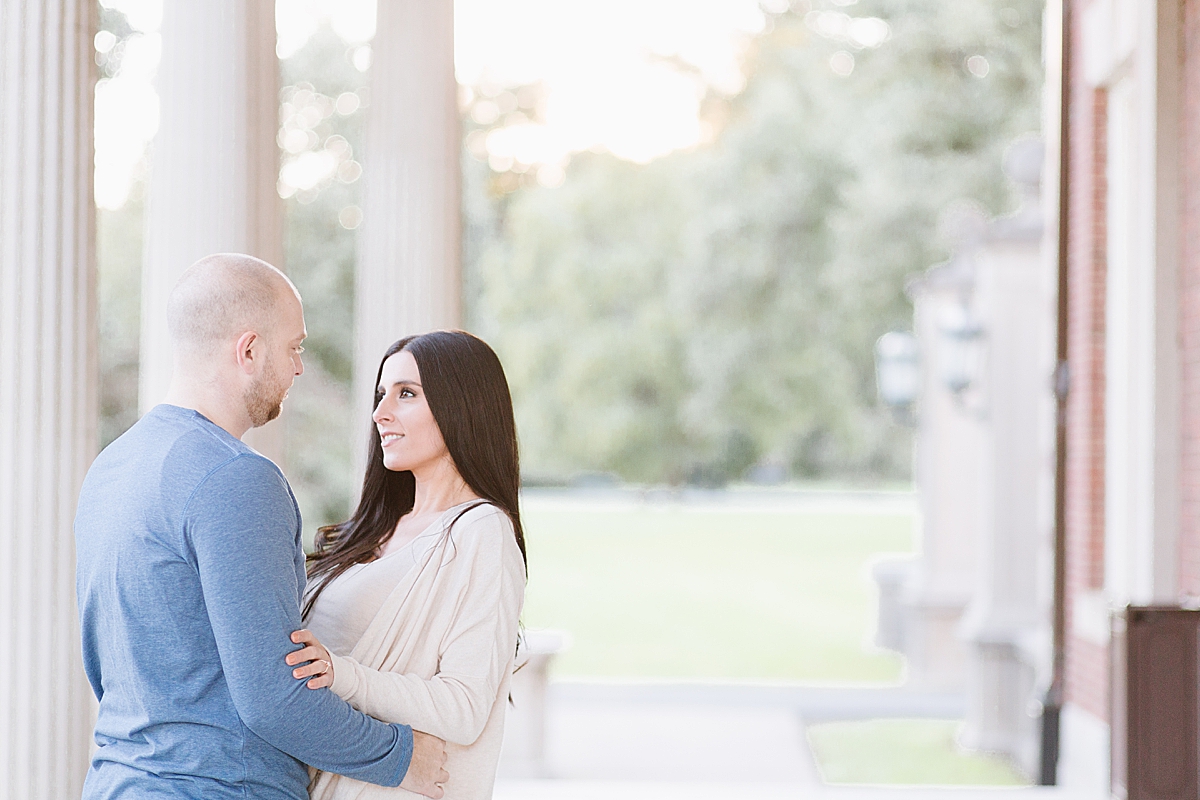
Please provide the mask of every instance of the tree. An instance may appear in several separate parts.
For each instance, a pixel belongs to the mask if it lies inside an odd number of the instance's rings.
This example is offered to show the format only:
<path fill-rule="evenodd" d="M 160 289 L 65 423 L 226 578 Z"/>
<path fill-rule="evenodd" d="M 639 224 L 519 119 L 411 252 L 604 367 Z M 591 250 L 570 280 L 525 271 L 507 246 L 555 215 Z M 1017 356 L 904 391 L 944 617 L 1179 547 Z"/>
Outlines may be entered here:
<path fill-rule="evenodd" d="M 468 169 L 468 190 L 492 193 L 488 241 L 473 248 L 468 266 L 479 282 L 473 319 L 496 344 L 510 370 L 526 462 L 533 475 L 603 470 L 641 481 L 719 481 L 743 476 L 752 465 L 775 465 L 803 477 L 903 477 L 908 471 L 908 436 L 889 422 L 875 401 L 872 344 L 882 332 L 911 324 L 905 279 L 947 255 L 936 234 L 938 215 L 954 201 L 970 200 L 998 213 L 1010 202 L 999 155 L 1013 137 L 1038 128 L 1040 80 L 1040 5 L 1032 0 L 864 0 L 856 5 L 824 3 L 778 15 L 748 55 L 746 88 L 732 99 L 711 95 L 707 113 L 721 128 L 715 144 L 639 166 L 587 153 L 572 162 L 560 189 L 484 181 Z"/>
<path fill-rule="evenodd" d="M 306 374 L 295 383 L 288 406 L 287 471 L 309 530 L 346 519 L 361 476 L 352 474 L 350 421 L 352 405 L 369 399 L 351 397 L 354 303 L 354 274 L 359 195 L 360 159 L 367 78 L 353 63 L 354 50 L 325 25 L 297 52 L 282 62 L 281 139 L 285 147 L 283 179 L 290 177 L 289 165 L 315 159 L 313 169 L 294 176 L 299 186 L 284 184 L 286 269 L 304 299 L 308 338 L 305 343 Z"/>

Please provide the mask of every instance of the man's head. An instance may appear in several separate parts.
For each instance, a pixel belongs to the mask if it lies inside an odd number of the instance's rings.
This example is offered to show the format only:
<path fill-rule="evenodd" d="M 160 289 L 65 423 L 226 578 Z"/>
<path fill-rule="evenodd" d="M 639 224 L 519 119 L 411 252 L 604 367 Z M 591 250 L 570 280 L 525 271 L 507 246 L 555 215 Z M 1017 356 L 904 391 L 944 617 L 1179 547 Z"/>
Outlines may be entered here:
<path fill-rule="evenodd" d="M 276 417 L 295 377 L 303 372 L 301 343 L 306 335 L 300 298 L 294 286 L 279 270 L 264 261 L 242 254 L 218 254 L 203 258 L 184 271 L 169 297 L 167 318 L 175 355 L 175 370 L 193 380 L 216 386 L 223 392 L 236 394 L 252 427 L 260 426 Z"/>

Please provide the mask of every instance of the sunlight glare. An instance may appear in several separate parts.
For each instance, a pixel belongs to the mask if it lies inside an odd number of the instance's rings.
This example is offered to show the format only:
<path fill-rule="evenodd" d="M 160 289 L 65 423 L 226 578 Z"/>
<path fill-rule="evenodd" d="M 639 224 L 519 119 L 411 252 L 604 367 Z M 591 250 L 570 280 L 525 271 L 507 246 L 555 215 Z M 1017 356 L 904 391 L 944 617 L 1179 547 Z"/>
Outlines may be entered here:
<path fill-rule="evenodd" d="M 163 9 L 161 0 L 100 0 L 100 4 L 106 8 L 115 10 L 124 14 L 131 27 L 144 33 L 157 32 L 161 26 Z"/>
<path fill-rule="evenodd" d="M 136 33 L 126 39 L 119 69 L 114 77 L 100 80 L 95 87 L 94 196 L 97 206 L 106 209 L 120 208 L 128 198 L 137 169 L 144 156 L 146 147 L 157 131 L 159 122 L 158 96 L 153 87 L 152 78 L 161 57 L 161 36 L 156 32 L 146 34 Z"/>
<path fill-rule="evenodd" d="M 756 0 L 613 0 L 602 5 L 558 0 L 458 0 L 456 7 L 456 70 L 460 82 L 469 86 L 490 82 L 506 87 L 543 83 L 547 90 L 544 125 L 522 125 L 512 136 L 532 138 L 528 147 L 544 153 L 536 163 L 559 163 L 567 154 L 596 148 L 641 163 L 702 141 L 705 133 L 699 119 L 700 101 L 706 86 L 725 94 L 737 93 L 744 83 L 740 61 L 749 38 L 764 29 L 767 20 Z M 517 151 L 517 145 L 506 141 L 505 152 Z"/>
<path fill-rule="evenodd" d="M 374 0 L 276 0 L 276 22 L 278 34 L 277 52 L 281 58 L 287 58 L 302 48 L 323 23 L 328 22 L 338 36 L 349 44 L 360 44 L 368 41 L 375 35 L 376 7 Z"/>
<path fill-rule="evenodd" d="M 564 166 L 571 153 L 594 150 L 641 163 L 709 140 L 712 128 L 699 121 L 700 103 L 707 89 L 731 96 L 745 84 L 740 61 L 751 38 L 766 29 L 767 18 L 758 0 L 611 0 L 603 5 L 566 0 L 459 0 L 455 3 L 456 71 L 459 82 L 490 98 L 491 107 L 475 103 L 476 122 L 487 125 L 502 117 L 512 123 L 501 137 L 471 151 L 507 164 Z M 153 83 L 161 52 L 162 0 L 102 0 L 103 6 L 124 12 L 138 33 L 127 39 L 119 73 L 96 87 L 96 199 L 103 208 L 118 208 L 127 198 L 135 172 L 158 126 L 158 102 Z M 298 51 L 326 22 L 348 44 L 356 67 L 365 72 L 370 66 L 370 40 L 375 31 L 375 0 L 277 0 L 278 55 L 285 59 Z M 336 169 L 328 154 L 311 153 L 312 158 L 286 163 L 280 186 L 289 193 L 327 181 Z M 540 120 L 518 86 L 540 85 Z M 353 113 L 362 98 L 344 93 L 330 111 Z M 284 150 L 300 155 L 301 134 L 290 132 L 279 141 Z M 879 37 L 879 28 L 850 32 L 855 39 L 868 40 Z M 558 171 L 548 170 L 543 185 L 556 183 Z M 787 6 L 786 0 L 771 0 L 771 11 Z M 96 44 L 111 47 L 106 37 Z"/>

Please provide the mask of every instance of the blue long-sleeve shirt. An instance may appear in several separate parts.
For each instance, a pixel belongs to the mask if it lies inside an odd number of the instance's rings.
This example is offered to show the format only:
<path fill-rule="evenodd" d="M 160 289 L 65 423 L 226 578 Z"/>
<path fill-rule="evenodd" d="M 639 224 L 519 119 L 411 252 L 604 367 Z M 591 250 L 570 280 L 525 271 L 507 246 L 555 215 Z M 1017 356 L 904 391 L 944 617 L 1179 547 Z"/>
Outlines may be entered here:
<path fill-rule="evenodd" d="M 305 581 L 299 510 L 286 480 L 275 465 L 193 410 L 160 404 L 99 455 L 84 480 L 76 517 L 77 581 L 85 671 L 100 704 L 95 736 L 98 747 L 85 783 L 84 798 L 257 798 L 307 800 L 307 764 L 389 787 L 400 784 L 412 755 L 412 728 L 382 723 L 360 713 L 327 690 L 312 691 L 293 676 L 283 657 L 297 648 L 288 636 L 302 626 L 299 608 Z"/>

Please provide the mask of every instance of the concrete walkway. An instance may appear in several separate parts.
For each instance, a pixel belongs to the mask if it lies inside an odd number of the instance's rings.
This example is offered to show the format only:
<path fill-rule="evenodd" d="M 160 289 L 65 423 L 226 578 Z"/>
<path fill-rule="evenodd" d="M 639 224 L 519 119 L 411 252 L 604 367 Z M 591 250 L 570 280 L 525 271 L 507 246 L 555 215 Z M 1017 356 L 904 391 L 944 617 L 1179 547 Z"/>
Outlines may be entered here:
<path fill-rule="evenodd" d="M 795 783 L 724 783 L 542 780 L 504 780 L 497 782 L 494 800 L 803 800 L 972 800 L 1105 800 L 1101 795 L 1087 794 L 1056 788 L 997 788 L 991 789 L 947 787 L 832 787 Z"/>
<path fill-rule="evenodd" d="M 1106 800 L 1103 795 L 1072 792 L 1067 789 L 1038 787 L 985 789 L 954 787 L 918 787 L 914 788 L 813 786 L 803 783 L 730 783 L 611 781 L 498 781 L 493 800 L 803 800 Z"/>
<path fill-rule="evenodd" d="M 961 718 L 963 708 L 959 696 L 910 692 L 896 688 L 858 688 L 732 683 L 563 681 L 551 684 L 547 697 L 545 775 L 537 779 L 507 777 L 503 760 L 495 800 L 766 800 L 805 798 L 828 800 L 997 800 L 1001 798 L 1042 798 L 1060 800 L 1098 800 L 1097 795 L 1050 788 L 948 788 L 832 787 L 822 783 L 805 738 L 804 721 L 890 717 Z"/>

